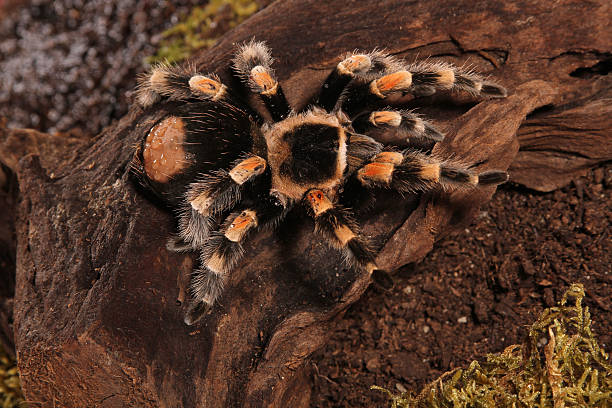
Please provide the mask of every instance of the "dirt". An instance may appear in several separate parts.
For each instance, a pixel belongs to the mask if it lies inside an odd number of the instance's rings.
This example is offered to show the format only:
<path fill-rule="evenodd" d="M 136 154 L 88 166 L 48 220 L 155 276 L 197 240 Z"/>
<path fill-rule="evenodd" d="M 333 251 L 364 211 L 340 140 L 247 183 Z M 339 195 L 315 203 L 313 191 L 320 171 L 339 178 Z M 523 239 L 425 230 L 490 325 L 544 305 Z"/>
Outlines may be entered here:
<path fill-rule="evenodd" d="M 521 341 L 525 337 L 527 327 L 545 307 L 552 306 L 571 282 L 582 282 L 587 290 L 586 302 L 593 315 L 594 329 L 607 352 L 612 350 L 612 241 L 610 235 L 612 184 L 612 164 L 589 172 L 587 176 L 562 189 L 546 194 L 535 193 L 512 183 L 502 186 L 472 225 L 462 233 L 445 239 L 420 263 L 407 266 L 394 275 L 395 286 L 388 292 L 374 286 L 348 311 L 326 347 L 315 354 L 310 363 L 314 388 L 311 407 L 356 407 L 385 406 L 386 396 L 368 388 L 379 385 L 394 391 L 417 390 L 444 372 Z M 71 129 L 93 135 L 126 112 L 129 93 L 135 83 L 136 74 L 145 68 L 144 57 L 153 53 L 158 33 L 175 22 L 195 1 L 143 1 L 86 2 L 64 0 L 52 2 L 30 1 L 18 7 L 0 22 L 0 116 L 8 117 L 10 126 L 36 128 L 43 131 L 63 131 Z M 14 259 L 5 250 L 0 265 L 3 274 L 14 272 Z M 4 237 L 3 248 L 14 244 L 13 239 Z M 9 191 L 8 183 L 2 183 L 5 192 Z"/>
<path fill-rule="evenodd" d="M 314 384 L 311 407 L 358 407 L 383 406 L 387 399 L 381 392 L 368 390 L 371 385 L 382 386 L 396 393 L 406 390 L 416 391 L 448 370 L 467 365 L 474 359 L 482 360 L 487 353 L 499 352 L 509 345 L 521 342 L 527 334 L 527 328 L 544 308 L 555 305 L 571 282 L 582 282 L 587 290 L 586 303 L 593 317 L 594 330 L 604 348 L 612 352 L 612 242 L 610 238 L 612 211 L 612 165 L 594 169 L 571 185 L 548 194 L 534 193 L 511 183 L 501 187 L 473 224 L 462 233 L 442 240 L 421 263 L 407 266 L 394 275 L 394 288 L 387 292 L 372 286 L 358 303 L 352 306 L 324 349 L 314 355 L 311 362 Z"/>

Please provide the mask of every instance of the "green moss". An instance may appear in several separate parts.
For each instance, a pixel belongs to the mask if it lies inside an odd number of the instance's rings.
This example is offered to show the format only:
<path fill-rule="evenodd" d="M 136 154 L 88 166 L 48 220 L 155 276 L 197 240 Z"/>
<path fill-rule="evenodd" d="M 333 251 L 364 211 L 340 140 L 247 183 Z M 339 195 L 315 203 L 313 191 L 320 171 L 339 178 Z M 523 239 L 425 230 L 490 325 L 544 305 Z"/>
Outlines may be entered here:
<path fill-rule="evenodd" d="M 26 407 L 21 390 L 18 370 L 16 366 L 16 362 L 8 356 L 2 347 L 0 345 L 0 401 L 2 408 Z"/>
<path fill-rule="evenodd" d="M 591 321 L 588 308 L 581 306 L 585 295 L 583 286 L 574 283 L 564 295 L 558 307 L 546 309 L 532 326 L 526 344 L 509 346 L 502 353 L 488 355 L 484 363 L 472 362 L 468 368 L 451 371 L 424 388 L 418 396 L 407 393 L 396 395 L 381 387 L 375 386 L 371 388 L 385 392 L 390 396 L 392 408 L 487 407 L 552 407 L 556 408 L 575 407 L 612 407 L 612 367 L 608 356 L 598 344 L 591 330 Z M 574 305 L 568 306 L 569 298 L 574 298 Z M 548 340 L 545 345 L 539 344 L 542 338 Z"/>
<path fill-rule="evenodd" d="M 186 59 L 199 49 L 211 47 L 223 34 L 243 21 L 258 10 L 258 4 L 252 0 L 211 0 L 206 6 L 193 8 L 190 13 L 183 20 L 173 27 L 163 32 L 159 48 L 156 54 L 148 59 L 149 63 L 165 62 L 174 63 Z"/>

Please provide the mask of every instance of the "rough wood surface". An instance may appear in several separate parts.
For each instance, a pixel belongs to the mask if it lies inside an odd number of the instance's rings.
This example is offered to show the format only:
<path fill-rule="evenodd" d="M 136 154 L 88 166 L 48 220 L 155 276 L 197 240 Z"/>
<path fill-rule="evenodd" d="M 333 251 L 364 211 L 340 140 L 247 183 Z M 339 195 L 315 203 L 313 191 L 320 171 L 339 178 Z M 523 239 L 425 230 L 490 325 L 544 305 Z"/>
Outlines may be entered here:
<path fill-rule="evenodd" d="M 608 85 L 606 98 L 585 101 L 575 106 L 570 106 L 565 109 L 556 109 L 541 115 L 535 115 L 524 123 L 519 130 L 518 134 L 521 150 L 511 169 L 513 181 L 540 191 L 552 191 L 565 185 L 579 176 L 584 174 L 585 170 L 599 163 L 611 160 L 612 156 L 612 88 Z"/>
<path fill-rule="evenodd" d="M 296 211 L 277 233 L 261 235 L 247 247 L 248 257 L 231 276 L 226 295 L 210 316 L 192 328 L 182 324 L 184 288 L 193 257 L 168 252 L 164 245 L 173 228 L 172 218 L 136 192 L 126 173 L 134 146 L 155 120 L 134 109 L 126 117 L 83 146 L 55 150 L 32 147 L 14 166 L 19 177 L 20 201 L 17 223 L 17 285 L 15 303 L 15 338 L 23 385 L 27 398 L 44 406 L 159 407 L 307 406 L 309 391 L 301 368 L 308 355 L 322 345 L 342 312 L 361 295 L 369 283 L 368 276 L 341 267 L 340 256 L 312 238 L 312 222 Z M 487 160 L 479 169 L 511 167 L 512 178 L 543 191 L 564 184 L 587 166 L 610 159 L 609 100 L 612 88 L 610 77 L 600 74 L 610 61 L 612 38 L 609 26 L 610 2 L 515 2 L 511 3 L 458 1 L 424 2 L 295 1 L 275 2 L 226 36 L 217 46 L 194 59 L 203 70 L 218 71 L 227 67 L 235 43 L 254 37 L 268 42 L 277 58 L 276 69 L 291 103 L 303 105 L 344 51 L 384 46 L 392 53 L 409 59 L 430 56 L 461 64 L 467 60 L 478 71 L 489 73 L 510 90 L 510 98 L 476 104 L 440 96 L 421 101 L 417 104 L 446 130 L 449 136 L 437 149 L 471 164 Z M 400 201 L 392 194 L 384 194 L 370 215 L 360 221 L 380 246 L 379 266 L 390 270 L 423 258 L 435 240 L 467 222 L 478 207 L 491 197 L 492 188 L 467 193 L 435 194 Z M 18 131 L 3 130 L 0 136 L 2 160 L 7 162 L 7 143 Z"/>

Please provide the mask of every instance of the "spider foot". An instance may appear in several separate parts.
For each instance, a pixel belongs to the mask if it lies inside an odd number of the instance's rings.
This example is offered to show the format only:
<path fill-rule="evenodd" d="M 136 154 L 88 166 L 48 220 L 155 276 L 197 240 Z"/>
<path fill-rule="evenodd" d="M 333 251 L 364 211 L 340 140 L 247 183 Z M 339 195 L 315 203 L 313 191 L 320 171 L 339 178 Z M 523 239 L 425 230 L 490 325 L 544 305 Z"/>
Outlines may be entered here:
<path fill-rule="evenodd" d="M 275 121 L 279 121 L 287 117 L 291 111 L 291 108 L 286 100 L 285 96 L 272 68 L 273 59 L 270 50 L 264 42 L 257 42 L 252 40 L 248 43 L 244 44 L 240 47 L 233 60 L 233 67 L 235 71 L 252 92 L 260 96 Z"/>
<path fill-rule="evenodd" d="M 188 309 L 185 315 L 184 320 L 185 324 L 190 326 L 196 323 L 206 314 L 212 309 L 212 305 L 202 301 L 194 302 L 190 304 Z"/>
<path fill-rule="evenodd" d="M 144 75 L 139 79 L 139 83 L 137 91 L 137 100 L 142 107 L 148 107 L 159 101 L 163 98 L 170 100 L 183 101 L 191 99 L 211 100 L 215 101 L 220 100 L 227 96 L 227 87 L 221 83 L 219 77 L 213 74 L 206 76 L 199 74 L 193 65 L 181 66 L 173 66 L 165 64 L 161 64 L 152 68 L 150 72 Z"/>

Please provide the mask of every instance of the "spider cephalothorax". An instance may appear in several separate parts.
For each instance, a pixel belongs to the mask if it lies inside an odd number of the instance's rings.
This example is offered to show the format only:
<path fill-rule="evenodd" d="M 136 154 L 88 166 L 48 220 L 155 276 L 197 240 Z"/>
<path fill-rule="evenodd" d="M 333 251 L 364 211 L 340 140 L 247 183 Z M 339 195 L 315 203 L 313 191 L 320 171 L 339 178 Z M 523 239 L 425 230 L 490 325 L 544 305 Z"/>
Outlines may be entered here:
<path fill-rule="evenodd" d="M 451 189 L 503 183 L 507 178 L 506 172 L 494 170 L 478 174 L 465 165 L 425 153 L 444 136 L 417 114 L 386 107 L 387 95 L 409 92 L 417 96 L 430 95 L 439 90 L 463 90 L 478 96 L 504 97 L 505 89 L 473 73 L 442 63 L 407 64 L 378 51 L 348 54 L 327 78 L 315 100 L 303 112 L 295 112 L 288 103 L 271 67 L 272 59 L 265 43 L 252 41 L 240 47 L 233 61 L 234 71 L 246 86 L 263 101 L 273 122 L 267 121 L 213 74 L 202 75 L 193 67 L 158 66 L 141 79 L 137 100 L 145 108 L 158 104 L 170 112 L 147 132 L 134 157 L 132 169 L 139 181 L 178 213 L 178 236 L 170 240 L 169 248 L 176 250 L 196 250 L 200 252 L 200 266 L 193 274 L 191 288 L 192 301 L 184 321 L 192 325 L 219 297 L 228 274 L 244 254 L 242 243 L 254 232 L 267 226 L 275 227 L 296 204 L 304 203 L 315 223 L 315 230 L 333 247 L 342 251 L 350 264 L 370 272 L 375 269 L 375 254 L 368 239 L 362 235 L 346 203 L 355 204 L 371 190 L 385 188 L 403 193 L 415 193 L 440 188 Z"/>

